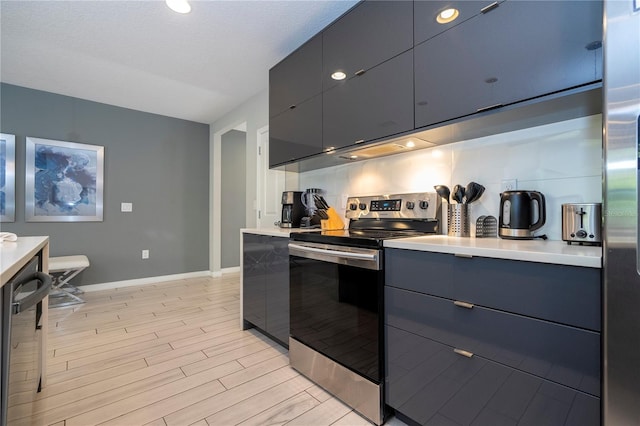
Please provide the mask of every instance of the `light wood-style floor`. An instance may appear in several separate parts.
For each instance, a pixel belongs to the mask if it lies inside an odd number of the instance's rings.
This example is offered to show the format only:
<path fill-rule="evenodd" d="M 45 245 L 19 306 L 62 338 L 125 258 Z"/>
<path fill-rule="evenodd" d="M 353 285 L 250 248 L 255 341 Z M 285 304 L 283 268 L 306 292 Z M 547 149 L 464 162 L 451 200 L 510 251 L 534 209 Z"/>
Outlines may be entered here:
<path fill-rule="evenodd" d="M 286 350 L 254 330 L 242 331 L 239 324 L 239 274 L 229 274 L 219 278 L 200 278 L 96 292 L 84 293 L 85 304 L 49 309 L 48 384 L 40 394 L 33 417 L 23 417 L 19 406 L 9 424 L 13 426 L 26 425 L 85 426 L 97 424 L 110 425 L 182 425 L 366 425 L 370 424 L 348 407 L 290 368 Z"/>

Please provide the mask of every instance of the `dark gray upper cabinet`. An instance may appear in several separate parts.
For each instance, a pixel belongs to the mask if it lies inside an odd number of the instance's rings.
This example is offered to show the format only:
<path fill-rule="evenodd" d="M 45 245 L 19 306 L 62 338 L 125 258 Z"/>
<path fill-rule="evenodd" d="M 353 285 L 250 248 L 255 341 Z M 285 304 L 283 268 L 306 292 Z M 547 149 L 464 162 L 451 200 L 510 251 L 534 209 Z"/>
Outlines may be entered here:
<path fill-rule="evenodd" d="M 318 34 L 272 68 L 269 72 L 269 116 L 272 117 L 322 92 L 322 35 Z"/>
<path fill-rule="evenodd" d="M 413 83 L 413 53 L 408 51 L 352 79 L 347 80 L 323 93 L 323 144 L 325 149 L 332 147 L 339 148 L 363 141 L 367 141 L 388 136 L 413 129 L 413 107 L 412 103 Z"/>
<path fill-rule="evenodd" d="M 414 4 L 414 44 L 419 44 L 443 32 L 460 24 L 478 14 L 485 8 L 496 2 L 492 0 L 476 1 L 461 1 L 439 0 L 431 1 L 416 1 Z M 439 13 L 450 8 L 454 8 L 458 10 L 459 15 L 455 20 L 448 23 L 440 23 L 436 21 Z"/>
<path fill-rule="evenodd" d="M 374 0 L 362 2 L 341 18 L 325 29 L 323 33 L 323 89 L 327 89 L 339 83 L 331 78 L 331 74 L 336 71 L 344 71 L 348 78 L 353 78 L 358 71 L 367 70 L 413 47 L 413 2 L 404 0 L 388 1 L 380 1 Z"/>
<path fill-rule="evenodd" d="M 485 14 L 479 14 L 415 47 L 415 123 L 418 128 L 471 114 L 498 106 L 505 105 L 597 81 L 601 75 L 602 4 L 594 1 L 528 1 L 508 0 Z"/>
<path fill-rule="evenodd" d="M 269 137 L 269 163 L 270 167 L 322 152 L 323 145 L 322 136 L 322 95 L 320 94 L 276 116 L 270 118 Z"/>

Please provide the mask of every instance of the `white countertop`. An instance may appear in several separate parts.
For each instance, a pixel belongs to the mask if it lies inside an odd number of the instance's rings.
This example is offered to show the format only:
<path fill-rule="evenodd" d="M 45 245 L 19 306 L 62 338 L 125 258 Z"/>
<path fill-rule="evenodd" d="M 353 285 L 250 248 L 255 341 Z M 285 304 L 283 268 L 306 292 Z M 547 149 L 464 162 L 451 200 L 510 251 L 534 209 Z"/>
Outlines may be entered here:
<path fill-rule="evenodd" d="M 241 231 L 243 233 L 248 233 L 262 235 L 280 237 L 287 237 L 287 239 L 292 232 L 303 232 L 320 231 L 320 228 L 287 228 L 271 227 L 266 228 L 242 228 Z"/>
<path fill-rule="evenodd" d="M 504 259 L 587 267 L 602 268 L 602 247 L 570 245 L 563 241 L 535 240 L 510 240 L 498 238 L 472 238 L 452 237 L 441 235 L 432 235 L 420 237 L 386 240 L 384 246 L 390 248 L 394 248 L 475 256 Z"/>
<path fill-rule="evenodd" d="M 3 241 L 0 245 L 0 259 L 1 287 L 12 278 L 36 253 L 48 245 L 49 238 L 45 236 L 39 236 L 35 237 L 19 237 L 16 242 Z M 48 259 L 43 259 L 44 266 L 48 265 Z M 46 256 L 49 255 L 47 250 Z"/>

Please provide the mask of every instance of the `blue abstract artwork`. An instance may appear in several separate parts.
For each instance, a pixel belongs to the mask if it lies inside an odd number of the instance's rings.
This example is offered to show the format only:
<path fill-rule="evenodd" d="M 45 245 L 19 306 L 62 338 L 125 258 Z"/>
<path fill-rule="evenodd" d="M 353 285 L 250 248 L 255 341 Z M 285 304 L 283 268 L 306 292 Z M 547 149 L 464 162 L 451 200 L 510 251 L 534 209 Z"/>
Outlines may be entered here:
<path fill-rule="evenodd" d="M 0 215 L 4 216 L 6 213 L 6 194 L 5 187 L 7 179 L 6 180 L 7 168 L 7 143 L 5 139 L 0 139 Z"/>
<path fill-rule="evenodd" d="M 27 213 L 32 212 L 31 220 L 65 220 L 69 221 L 92 220 L 102 220 L 102 171 L 103 147 L 73 143 L 42 140 L 27 138 L 31 144 L 27 146 L 28 160 L 27 178 L 32 180 L 32 186 L 28 184 L 27 190 L 32 189 L 32 200 L 27 199 Z"/>
<path fill-rule="evenodd" d="M 13 222 L 15 219 L 15 136 L 13 135 L 0 133 L 0 222 Z"/>

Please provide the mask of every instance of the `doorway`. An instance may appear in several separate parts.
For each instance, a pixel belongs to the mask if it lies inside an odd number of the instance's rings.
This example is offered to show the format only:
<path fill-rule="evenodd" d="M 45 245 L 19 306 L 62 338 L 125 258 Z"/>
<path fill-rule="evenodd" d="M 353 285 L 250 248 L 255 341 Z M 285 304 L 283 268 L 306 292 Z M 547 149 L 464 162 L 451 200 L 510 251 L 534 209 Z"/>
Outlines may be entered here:
<path fill-rule="evenodd" d="M 221 244 L 220 261 L 222 270 L 228 270 L 232 268 L 238 268 L 240 264 L 240 229 L 246 227 L 246 217 L 245 213 L 247 209 L 246 202 L 246 148 L 247 142 L 246 131 L 236 128 L 221 135 L 221 201 L 220 207 L 221 227 L 220 234 Z"/>

